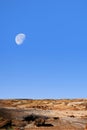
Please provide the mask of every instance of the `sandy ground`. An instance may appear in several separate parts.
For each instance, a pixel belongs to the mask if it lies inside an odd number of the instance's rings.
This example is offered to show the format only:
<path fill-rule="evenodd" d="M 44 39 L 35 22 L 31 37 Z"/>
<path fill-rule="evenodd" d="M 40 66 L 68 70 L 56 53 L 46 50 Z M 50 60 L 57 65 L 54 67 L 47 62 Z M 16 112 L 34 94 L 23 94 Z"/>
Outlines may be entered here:
<path fill-rule="evenodd" d="M 5 118 L 9 120 L 9 118 L 14 125 L 14 129 L 12 130 L 21 130 L 21 128 L 24 130 L 83 130 L 87 130 L 87 129 L 85 129 L 87 124 L 87 99 L 69 99 L 49 100 L 50 99 L 41 100 L 23 99 L 12 99 L 8 100 L 0 100 L 0 118 L 2 119 L 3 116 L 3 120 L 0 120 L 1 126 L 3 126 L 3 129 L 1 127 L 0 130 L 8 130 L 7 129 L 7 128 L 5 129 L 4 125 L 8 125 L 3 123 Z M 45 126 L 36 127 L 34 124 L 33 127 L 30 127 L 32 123 L 36 121 L 36 119 L 29 122 L 26 121 L 22 121 L 24 117 L 29 116 L 32 114 L 36 116 L 43 116 L 39 118 L 41 118 L 44 116 L 48 117 L 50 119 L 45 121 L 47 122 L 45 123 L 51 124 L 54 126 L 47 127 L 44 125 Z M 25 122 L 26 125 L 22 127 L 20 124 L 24 125 L 22 124 Z M 55 120 L 56 117 L 58 117 L 59 118 Z"/>

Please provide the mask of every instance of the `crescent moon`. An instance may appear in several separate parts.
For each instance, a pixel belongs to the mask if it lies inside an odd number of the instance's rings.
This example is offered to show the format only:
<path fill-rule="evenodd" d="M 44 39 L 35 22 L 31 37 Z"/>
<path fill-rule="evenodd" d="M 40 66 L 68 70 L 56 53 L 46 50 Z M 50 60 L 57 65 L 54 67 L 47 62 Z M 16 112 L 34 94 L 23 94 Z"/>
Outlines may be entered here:
<path fill-rule="evenodd" d="M 23 44 L 24 41 L 26 37 L 26 35 L 22 33 L 20 33 L 16 35 L 15 40 L 16 44 L 19 45 Z"/>

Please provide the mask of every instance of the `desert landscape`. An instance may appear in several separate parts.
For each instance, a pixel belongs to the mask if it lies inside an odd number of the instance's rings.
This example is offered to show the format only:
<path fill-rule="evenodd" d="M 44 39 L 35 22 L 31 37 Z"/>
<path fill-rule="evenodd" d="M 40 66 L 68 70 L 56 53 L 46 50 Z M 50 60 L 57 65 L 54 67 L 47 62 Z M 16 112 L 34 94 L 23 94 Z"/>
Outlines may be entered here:
<path fill-rule="evenodd" d="M 87 99 L 57 99 L 59 100 L 49 99 L 38 100 L 28 99 L 14 99 L 2 100 L 1 98 L 0 103 L 0 130 L 87 130 L 86 126 L 87 122 Z"/>

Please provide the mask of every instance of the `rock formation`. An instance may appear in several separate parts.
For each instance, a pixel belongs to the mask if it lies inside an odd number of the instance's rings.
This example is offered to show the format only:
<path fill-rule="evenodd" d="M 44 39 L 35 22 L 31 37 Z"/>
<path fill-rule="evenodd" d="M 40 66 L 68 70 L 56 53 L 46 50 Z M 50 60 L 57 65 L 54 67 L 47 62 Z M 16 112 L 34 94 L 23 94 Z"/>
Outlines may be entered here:
<path fill-rule="evenodd" d="M 0 129 L 3 130 L 87 130 L 87 99 L 76 99 L 68 100 L 70 99 L 52 100 L 47 99 L 43 100 L 37 100 L 21 99 L 19 100 L 15 99 L 13 100 L 0 100 Z"/>

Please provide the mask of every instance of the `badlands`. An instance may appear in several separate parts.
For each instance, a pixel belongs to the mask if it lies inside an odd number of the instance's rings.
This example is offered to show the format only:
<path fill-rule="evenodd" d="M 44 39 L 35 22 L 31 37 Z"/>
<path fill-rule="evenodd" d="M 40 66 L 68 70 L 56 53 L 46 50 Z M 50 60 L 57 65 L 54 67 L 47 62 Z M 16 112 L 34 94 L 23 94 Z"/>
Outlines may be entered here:
<path fill-rule="evenodd" d="M 0 99 L 0 130 L 87 130 L 87 99 L 45 99 L 41 100 L 25 99 L 10 99 L 6 100 L 4 99 Z"/>

